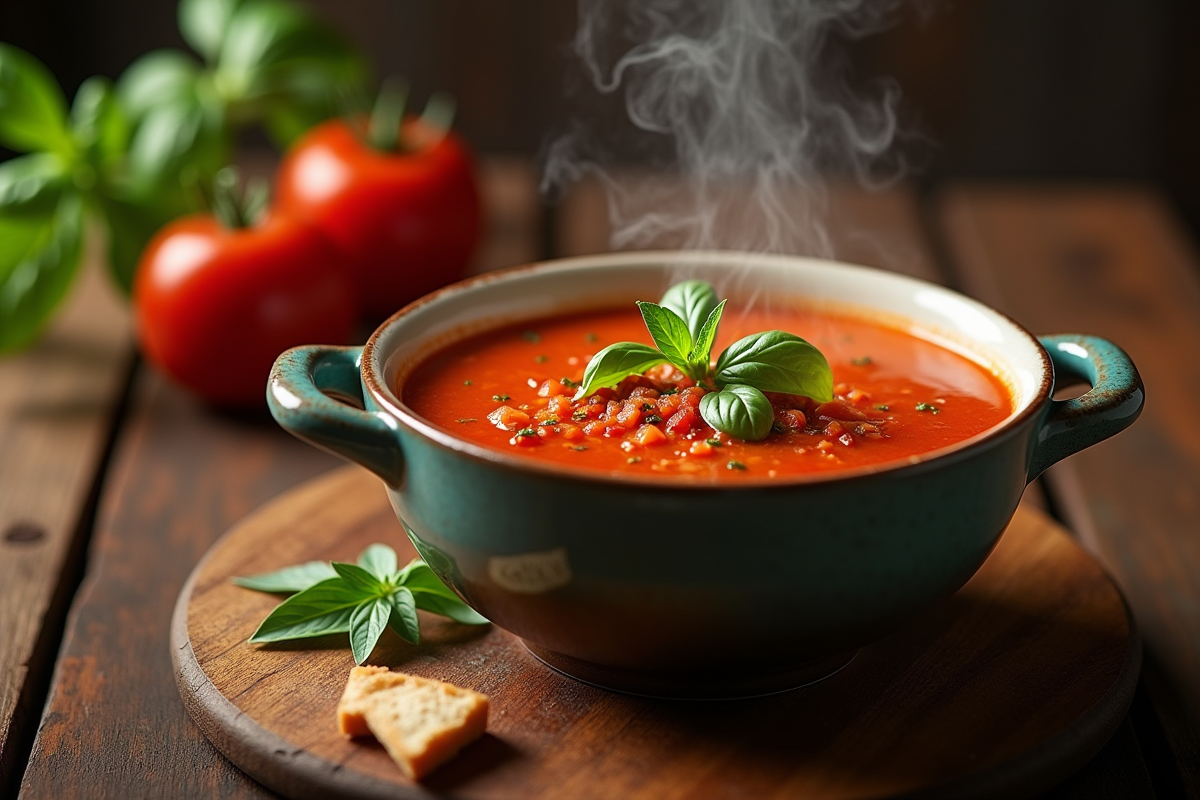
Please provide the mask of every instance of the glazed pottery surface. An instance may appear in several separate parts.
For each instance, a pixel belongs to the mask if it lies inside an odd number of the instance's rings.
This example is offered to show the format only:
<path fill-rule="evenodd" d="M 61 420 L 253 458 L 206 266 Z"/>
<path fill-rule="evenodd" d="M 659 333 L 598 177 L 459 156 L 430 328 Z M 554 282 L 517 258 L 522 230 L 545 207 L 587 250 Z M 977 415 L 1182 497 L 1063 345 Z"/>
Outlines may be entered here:
<path fill-rule="evenodd" d="M 1038 339 L 988 307 L 935 285 L 868 268 L 795 257 L 735 253 L 647 252 L 576 258 L 491 274 L 442 290 L 403 309 L 377 330 L 364 348 L 304 347 L 287 352 L 277 361 L 267 393 L 273 412 L 285 429 L 368 468 L 382 477 L 403 529 L 438 575 L 495 624 L 518 635 L 551 664 L 589 679 L 591 669 L 662 675 L 780 675 L 843 654 L 886 634 L 901 622 L 962 586 L 984 561 L 1015 511 L 1025 485 L 1053 462 L 1112 435 L 1134 422 L 1144 397 L 1135 368 L 1120 349 L 1096 336 L 1068 335 Z M 995 370 L 1013 394 L 1013 412 L 1003 424 L 960 444 L 903 462 L 827 475 L 716 486 L 629 475 L 600 475 L 534 463 L 461 441 L 409 412 L 396 393 L 408 371 L 438 347 L 474 332 L 519 320 L 658 297 L 676 279 L 706 279 L 733 301 L 800 303 L 865 315 L 914 330 Z M 1094 386 L 1077 400 L 1052 401 L 1055 371 Z M 330 395 L 362 400 L 365 411 L 332 400 Z"/>

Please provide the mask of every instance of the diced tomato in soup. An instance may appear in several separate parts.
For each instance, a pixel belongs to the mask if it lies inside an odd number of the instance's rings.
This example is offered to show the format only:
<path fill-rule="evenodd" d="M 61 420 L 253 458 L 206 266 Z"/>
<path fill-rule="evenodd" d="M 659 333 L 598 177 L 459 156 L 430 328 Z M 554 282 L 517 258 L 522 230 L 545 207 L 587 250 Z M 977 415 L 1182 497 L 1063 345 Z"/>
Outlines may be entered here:
<path fill-rule="evenodd" d="M 1012 411 L 1010 395 L 1002 380 L 985 367 L 920 336 L 863 319 L 804 310 L 726 312 L 713 354 L 745 335 L 771 329 L 790 331 L 812 342 L 827 356 L 834 375 L 835 398 L 822 404 L 805 397 L 767 393 L 776 414 L 772 433 L 761 442 L 746 442 L 715 431 L 702 418 L 699 406 L 705 390 L 671 365 L 661 365 L 579 399 L 573 399 L 590 357 L 602 348 L 619 340 L 653 344 L 635 307 L 541 319 L 475 335 L 434 353 L 403 378 L 399 393 L 411 410 L 461 439 L 518 456 L 584 470 L 674 476 L 683 481 L 738 481 L 752 476 L 774 478 L 898 462 L 962 441 L 1001 423 Z"/>

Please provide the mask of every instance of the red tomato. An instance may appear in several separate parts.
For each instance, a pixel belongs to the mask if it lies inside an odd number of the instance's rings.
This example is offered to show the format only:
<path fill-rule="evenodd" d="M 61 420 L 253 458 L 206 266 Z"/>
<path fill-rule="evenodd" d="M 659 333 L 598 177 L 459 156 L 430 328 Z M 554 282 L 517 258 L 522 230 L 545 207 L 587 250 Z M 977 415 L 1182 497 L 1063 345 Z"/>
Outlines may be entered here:
<path fill-rule="evenodd" d="M 337 250 L 313 226 L 270 212 L 258 225 L 237 229 L 226 228 L 210 215 L 202 214 L 178 219 L 160 230 L 143 251 L 134 281 L 133 294 L 137 333 L 144 356 L 177 381 L 214 404 L 226 406 L 262 406 L 270 367 L 279 353 L 292 346 L 316 343 L 346 343 L 352 339 L 357 315 L 356 293 L 350 279 L 341 271 L 330 267 L 338 262 Z"/>
<path fill-rule="evenodd" d="M 362 308 L 368 316 L 379 320 L 426 293 L 463 277 L 482 233 L 480 201 L 469 152 L 454 133 L 432 133 L 416 120 L 405 121 L 401 138 L 407 148 L 397 152 L 377 151 L 362 141 L 343 120 L 330 120 L 308 131 L 285 156 L 277 173 L 275 197 L 278 210 L 310 221 L 337 244 L 357 276 Z"/>

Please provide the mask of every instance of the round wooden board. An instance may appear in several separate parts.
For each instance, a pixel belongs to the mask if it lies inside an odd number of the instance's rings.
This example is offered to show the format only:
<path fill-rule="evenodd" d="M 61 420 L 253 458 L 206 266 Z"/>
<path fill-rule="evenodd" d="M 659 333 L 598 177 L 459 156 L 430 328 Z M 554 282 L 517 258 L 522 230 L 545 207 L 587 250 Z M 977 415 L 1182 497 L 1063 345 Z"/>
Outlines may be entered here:
<path fill-rule="evenodd" d="M 1122 597 L 1097 564 L 1048 518 L 1022 507 L 985 566 L 960 592 L 895 635 L 862 650 L 846 669 L 819 684 L 755 700 L 695 702 L 653 700 L 607 692 L 562 676 L 534 659 L 517 638 L 493 627 L 463 627 L 423 614 L 423 643 L 409 646 L 387 630 L 371 662 L 472 687 L 492 698 L 488 733 L 419 785 L 406 780 L 377 742 L 345 739 L 336 732 L 335 709 L 353 661 L 344 636 L 268 648 L 245 641 L 279 598 L 235 587 L 228 579 L 315 559 L 351 560 L 372 541 L 387 542 L 406 560 L 414 555 L 376 478 L 352 466 L 305 484 L 250 515 L 213 546 L 182 589 L 172 622 L 172 653 L 182 699 L 202 731 L 230 760 L 268 787 L 292 797 L 633 798 L 736 797 L 862 798 L 900 795 L 1002 797 L 1033 794 L 1048 788 L 1086 762 L 1114 732 L 1129 707 L 1141 661 L 1140 645 Z"/>

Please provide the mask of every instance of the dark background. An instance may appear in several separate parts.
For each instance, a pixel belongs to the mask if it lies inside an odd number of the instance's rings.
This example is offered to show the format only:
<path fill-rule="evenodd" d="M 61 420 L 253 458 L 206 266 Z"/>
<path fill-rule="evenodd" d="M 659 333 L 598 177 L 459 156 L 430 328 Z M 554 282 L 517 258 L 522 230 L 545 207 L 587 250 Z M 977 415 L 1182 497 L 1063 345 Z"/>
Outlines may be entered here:
<path fill-rule="evenodd" d="M 1155 184 L 1169 195 L 1193 230 L 1200 231 L 1200 6 L 1184 0 L 969 0 L 926 2 L 923 9 L 905 5 L 888 31 L 848 45 L 859 79 L 888 74 L 900 82 L 908 123 L 930 143 L 920 148 L 920 180 L 927 186 L 943 177 L 1034 178 L 1140 181 Z M 418 99 L 434 88 L 447 89 L 459 99 L 458 126 L 480 152 L 536 155 L 550 134 L 562 128 L 567 106 L 563 89 L 575 68 L 566 48 L 575 28 L 575 3 L 570 0 L 315 0 L 309 4 L 367 52 L 381 73 L 407 75 Z M 70 96 L 85 77 L 98 73 L 114 77 L 140 53 L 159 46 L 182 47 L 171 0 L 6 0 L 0 8 L 0 39 L 27 49 L 49 66 Z"/>

